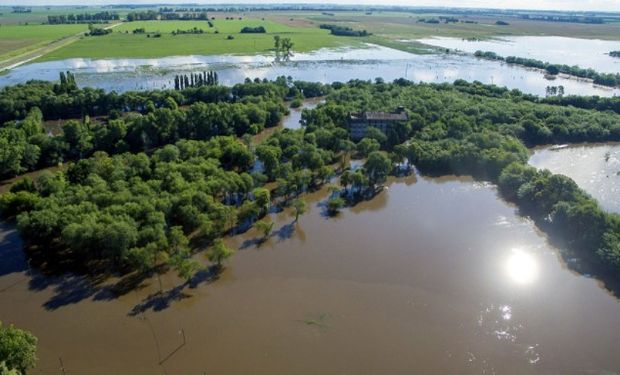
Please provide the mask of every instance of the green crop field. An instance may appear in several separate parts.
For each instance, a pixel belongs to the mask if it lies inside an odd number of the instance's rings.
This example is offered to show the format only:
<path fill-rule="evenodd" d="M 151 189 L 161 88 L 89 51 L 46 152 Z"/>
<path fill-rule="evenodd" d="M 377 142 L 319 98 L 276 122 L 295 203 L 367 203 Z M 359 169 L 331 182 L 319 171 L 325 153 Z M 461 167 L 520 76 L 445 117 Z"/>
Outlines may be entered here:
<path fill-rule="evenodd" d="M 96 37 L 84 37 L 78 41 L 44 56 L 41 60 L 54 60 L 79 57 L 88 58 L 149 58 L 180 55 L 203 54 L 247 54 L 266 53 L 273 49 L 273 36 L 290 37 L 294 44 L 293 51 L 303 52 L 325 47 L 333 47 L 353 44 L 359 42 L 352 38 L 331 36 L 328 31 L 317 28 L 295 27 L 267 20 L 255 19 L 231 20 L 217 19 L 213 21 L 214 27 L 210 28 L 207 21 L 140 21 L 124 23 L 113 29 L 115 31 L 109 35 Z M 263 34 L 241 34 L 241 29 L 246 26 L 251 27 L 264 26 L 267 32 Z M 178 30 L 188 30 L 195 27 L 204 30 L 205 34 L 195 34 L 173 35 L 172 32 Z M 144 28 L 148 34 L 134 34 L 132 30 Z M 157 33 L 161 33 L 161 37 L 154 38 L 151 33 Z M 235 39 L 227 39 L 231 34 Z"/>
<path fill-rule="evenodd" d="M 19 54 L 57 40 L 83 32 L 88 30 L 88 26 L 83 24 L 79 25 L 18 25 L 4 25 L 0 26 L 0 60 Z"/>

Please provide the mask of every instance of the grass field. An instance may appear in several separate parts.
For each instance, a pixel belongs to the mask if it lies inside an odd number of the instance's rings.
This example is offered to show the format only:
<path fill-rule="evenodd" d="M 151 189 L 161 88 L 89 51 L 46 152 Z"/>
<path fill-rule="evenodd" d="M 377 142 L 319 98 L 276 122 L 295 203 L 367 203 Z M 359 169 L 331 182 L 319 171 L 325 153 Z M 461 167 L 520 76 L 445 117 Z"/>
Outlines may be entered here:
<path fill-rule="evenodd" d="M 63 38 L 74 35 L 88 30 L 88 25 L 42 25 L 4 25 L 0 26 L 0 60 L 14 56 Z"/>
<path fill-rule="evenodd" d="M 423 18 L 437 18 L 443 14 L 379 11 L 368 14 L 364 12 L 334 11 L 329 15 L 318 11 L 285 11 L 209 12 L 210 16 L 215 17 L 213 29 L 209 27 L 207 21 L 144 21 L 124 23 L 115 28 L 113 34 L 97 37 L 83 37 L 76 41 L 51 51 L 44 51 L 44 56 L 39 60 L 52 60 L 81 57 L 86 58 L 147 58 L 199 54 L 254 54 L 267 53 L 273 49 L 273 36 L 290 37 L 294 43 L 293 51 L 304 52 L 324 47 L 334 47 L 369 42 L 414 53 L 427 53 L 433 50 L 428 47 L 411 41 L 416 39 L 437 36 L 481 39 L 505 36 L 530 35 L 549 35 L 597 39 L 620 40 L 620 23 L 610 23 L 598 25 L 536 21 L 525 20 L 513 17 L 471 15 L 459 14 L 454 16 L 460 20 L 473 22 L 428 24 L 419 21 Z M 31 14 L 13 14 L 8 7 L 0 7 L 0 60 L 19 55 L 57 40 L 86 30 L 87 25 L 32 25 L 37 22 L 45 22 L 48 14 L 62 14 L 100 11 L 104 8 L 35 7 Z M 331 36 L 328 31 L 319 29 L 319 25 L 325 23 L 335 24 L 360 30 L 364 29 L 374 34 L 368 38 L 341 37 Z M 265 26 L 266 34 L 241 34 L 240 29 L 246 26 Z M 173 30 L 190 30 L 195 27 L 205 30 L 205 34 L 172 35 Z M 132 30 L 143 28 L 148 32 L 160 32 L 162 37 L 150 38 L 143 34 L 133 34 Z M 104 9 L 125 15 L 129 9 Z M 500 19 L 510 23 L 506 26 L 499 26 L 494 23 Z M 31 25 L 17 25 L 29 21 Z"/>
<path fill-rule="evenodd" d="M 330 35 L 328 31 L 317 28 L 306 28 L 294 27 L 273 21 L 257 19 L 229 20 L 215 19 L 213 28 L 209 28 L 207 21 L 141 21 L 124 23 L 114 29 L 112 34 L 99 37 L 85 37 L 78 41 L 45 56 L 40 60 L 54 60 L 79 57 L 88 58 L 149 58 L 169 56 L 200 54 L 204 55 L 217 54 L 247 54 L 266 53 L 273 49 L 273 35 L 291 38 L 294 44 L 293 51 L 302 52 L 309 51 L 324 47 L 333 47 L 357 43 L 358 41 L 345 37 L 337 37 Z M 240 30 L 246 26 L 252 27 L 263 26 L 268 30 L 266 34 L 241 34 Z M 172 35 L 172 31 L 190 29 L 194 27 L 203 29 L 205 34 Z M 148 32 L 160 32 L 162 37 L 156 38 L 148 37 L 144 34 L 133 34 L 132 30 L 143 28 Z M 234 36 L 232 40 L 227 39 L 229 35 Z"/>

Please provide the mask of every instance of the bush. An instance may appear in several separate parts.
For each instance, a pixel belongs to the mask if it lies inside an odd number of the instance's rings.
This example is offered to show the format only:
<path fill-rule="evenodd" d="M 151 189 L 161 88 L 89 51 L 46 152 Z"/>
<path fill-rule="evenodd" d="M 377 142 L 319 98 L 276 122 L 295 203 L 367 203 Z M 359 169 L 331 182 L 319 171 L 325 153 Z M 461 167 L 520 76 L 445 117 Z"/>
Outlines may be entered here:
<path fill-rule="evenodd" d="M 302 106 L 303 102 L 300 98 L 297 98 L 293 100 L 290 105 L 291 108 L 300 108 Z"/>

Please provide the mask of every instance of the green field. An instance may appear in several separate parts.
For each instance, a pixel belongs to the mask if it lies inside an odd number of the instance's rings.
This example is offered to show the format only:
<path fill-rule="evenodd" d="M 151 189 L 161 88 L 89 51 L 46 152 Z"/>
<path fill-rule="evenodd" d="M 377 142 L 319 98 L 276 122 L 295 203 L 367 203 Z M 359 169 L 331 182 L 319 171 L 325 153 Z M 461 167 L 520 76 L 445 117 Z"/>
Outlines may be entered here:
<path fill-rule="evenodd" d="M 351 38 L 331 36 L 328 31 L 317 28 L 295 27 L 268 20 L 254 19 L 233 20 L 215 19 L 213 28 L 209 27 L 207 21 L 140 21 L 124 23 L 115 28 L 112 34 L 99 37 L 85 37 L 74 43 L 44 56 L 41 60 L 54 60 L 79 57 L 88 58 L 148 58 L 181 55 L 203 54 L 245 54 L 266 53 L 273 49 L 273 35 L 290 38 L 294 43 L 293 51 L 303 52 L 325 47 L 336 47 L 359 42 Z M 246 26 L 252 27 L 263 26 L 268 31 L 264 34 L 241 34 L 240 30 Z M 193 29 L 194 27 L 205 30 L 205 34 L 172 35 L 172 31 Z M 143 28 L 149 33 L 161 32 L 160 38 L 147 37 L 147 34 L 132 34 L 133 30 Z M 232 40 L 227 39 L 229 35 L 234 36 Z"/>
<path fill-rule="evenodd" d="M 208 21 L 140 21 L 123 23 L 114 28 L 110 35 L 95 37 L 67 38 L 87 29 L 87 25 L 40 25 L 47 20 L 47 14 L 91 13 L 104 10 L 117 12 L 123 17 L 130 9 L 121 9 L 89 7 L 34 7 L 31 14 L 11 14 L 11 8 L 0 7 L 0 61 L 10 58 L 21 59 L 26 52 L 32 56 L 44 55 L 39 60 L 54 60 L 72 58 L 148 58 L 197 54 L 201 55 L 220 54 L 260 54 L 272 51 L 274 34 L 291 38 L 294 43 L 293 51 L 304 52 L 326 47 L 353 45 L 369 42 L 414 53 L 429 53 L 434 49 L 413 41 L 420 38 L 439 36 L 482 39 L 495 37 L 525 35 L 547 35 L 597 39 L 620 40 L 620 23 L 587 24 L 535 21 L 505 16 L 455 14 L 460 22 L 432 24 L 419 22 L 423 19 L 438 18 L 444 14 L 378 11 L 370 13 L 359 11 L 337 11 L 330 14 L 314 11 L 265 11 L 209 12 L 215 27 L 209 27 Z M 324 23 L 350 27 L 357 30 L 367 30 L 373 35 L 365 38 L 331 36 L 329 31 L 318 29 Z M 252 27 L 263 26 L 268 31 L 264 34 L 241 34 L 240 30 L 246 26 Z M 173 31 L 191 29 L 195 27 L 204 30 L 204 34 L 172 35 Z M 145 29 L 148 34 L 133 34 L 134 29 Z M 494 24 L 499 20 L 507 21 L 510 25 L 502 26 Z M 63 38 L 67 39 L 44 48 L 40 48 Z M 140 7 L 139 11 L 158 8 Z M 154 38 L 153 33 L 160 33 L 161 37 Z"/>
<path fill-rule="evenodd" d="M 88 30 L 88 26 L 83 24 L 81 25 L 4 25 L 0 26 L 0 60 L 14 56 L 63 38 L 75 35 Z"/>

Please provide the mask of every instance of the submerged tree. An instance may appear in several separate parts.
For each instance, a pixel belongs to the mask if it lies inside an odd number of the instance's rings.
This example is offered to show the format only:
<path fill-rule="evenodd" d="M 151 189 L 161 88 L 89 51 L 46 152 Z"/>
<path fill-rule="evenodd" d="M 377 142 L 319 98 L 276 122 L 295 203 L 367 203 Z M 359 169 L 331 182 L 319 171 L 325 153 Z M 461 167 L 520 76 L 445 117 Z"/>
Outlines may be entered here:
<path fill-rule="evenodd" d="M 226 245 L 222 239 L 217 239 L 213 244 L 212 248 L 210 250 L 207 254 L 208 260 L 216 264 L 218 268 L 221 267 L 222 263 L 229 258 L 234 254 L 234 250 Z"/>
<path fill-rule="evenodd" d="M 299 216 L 304 214 L 306 211 L 306 203 L 303 199 L 299 198 L 296 199 L 294 199 L 291 203 L 292 208 L 293 206 L 293 214 L 295 218 L 295 222 L 298 222 L 299 218 Z"/>
<path fill-rule="evenodd" d="M 330 216 L 334 216 L 338 213 L 340 209 L 344 207 L 346 204 L 345 200 L 342 198 L 337 196 L 333 196 L 328 200 L 327 205 L 327 211 Z"/>
<path fill-rule="evenodd" d="M 262 240 L 265 241 L 268 239 L 272 232 L 275 224 L 276 223 L 272 222 L 268 223 L 264 221 L 259 221 L 255 223 L 255 227 L 258 231 L 262 233 L 263 237 Z"/>

